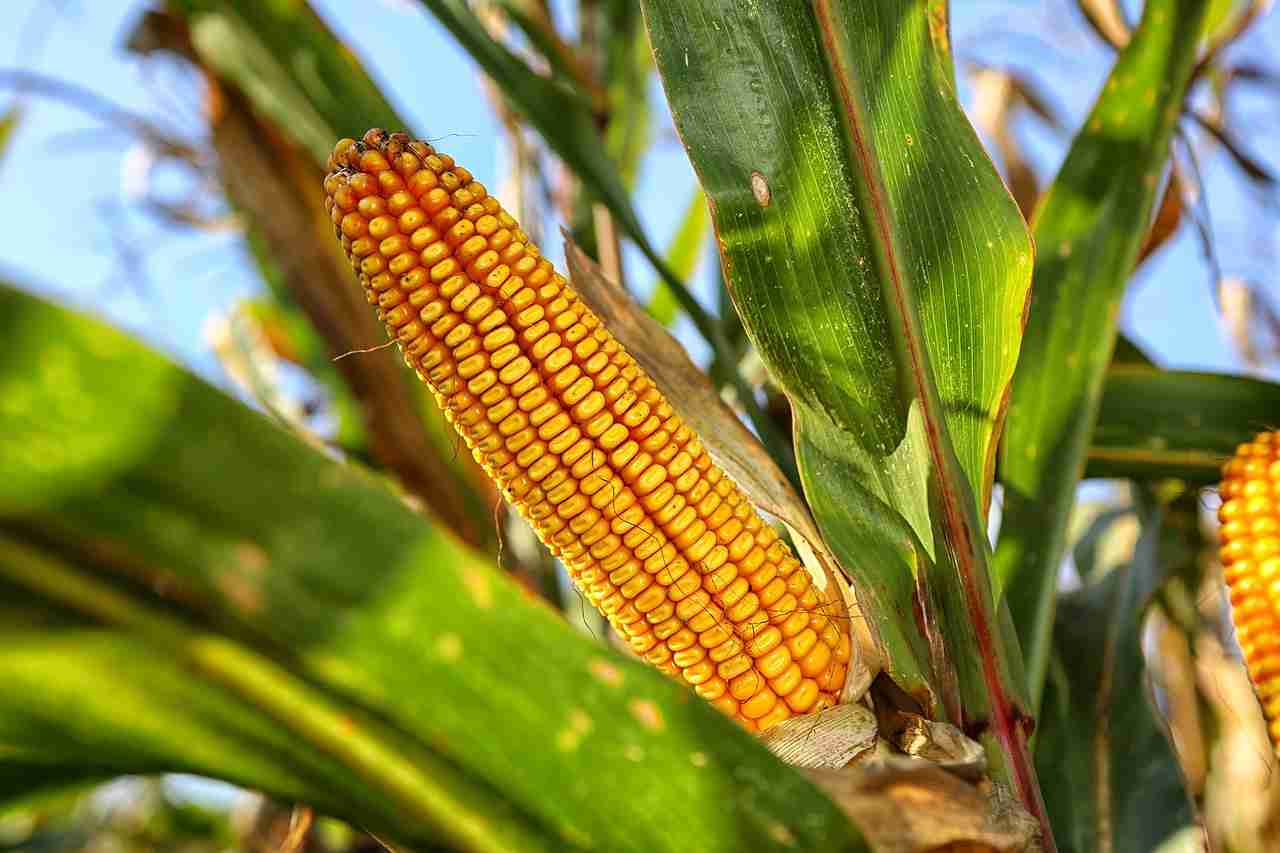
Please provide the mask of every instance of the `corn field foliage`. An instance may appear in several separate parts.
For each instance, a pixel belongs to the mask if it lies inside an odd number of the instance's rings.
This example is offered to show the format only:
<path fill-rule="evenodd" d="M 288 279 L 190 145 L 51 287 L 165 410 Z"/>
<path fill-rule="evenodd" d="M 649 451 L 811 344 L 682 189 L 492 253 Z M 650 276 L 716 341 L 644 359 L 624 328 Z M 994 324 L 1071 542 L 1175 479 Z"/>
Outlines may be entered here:
<path fill-rule="evenodd" d="M 0 282 L 0 850 L 619 851 L 1268 851 L 1280 846 L 1277 767 L 1232 634 L 1213 531 L 1214 486 L 1235 447 L 1280 420 L 1280 385 L 1266 380 L 1265 297 L 1223 277 L 1214 284 L 1254 377 L 1167 370 L 1118 332 L 1118 308 L 1148 256 L 1197 229 L 1212 263 L 1212 239 L 1198 214 L 1195 127 L 1244 180 L 1269 192 L 1275 180 L 1206 103 L 1234 86 L 1275 80 L 1275 69 L 1233 61 L 1233 47 L 1264 19 L 1266 2 L 1146 0 L 1131 21 L 1117 3 L 1081 1 L 1062 8 L 1112 51 L 1097 100 L 1074 128 L 1017 72 L 958 63 L 947 0 L 581 0 L 427 0 L 367 5 L 368 16 L 430 15 L 472 59 L 504 129 L 505 175 L 477 175 L 554 259 L 564 242 L 574 285 L 760 507 L 785 523 L 795 546 L 848 585 L 855 655 L 844 705 L 757 736 L 637 658 L 588 606 L 464 448 L 383 332 L 334 236 L 322 184 L 333 143 L 376 126 L 422 136 L 324 16 L 301 0 L 164 0 L 137 10 L 123 39 L 140 61 L 183 70 L 203 126 L 190 140 L 107 108 L 109 97 L 25 70 L 0 71 L 0 84 L 27 99 L 0 118 L 0 147 L 44 98 L 68 101 L 124 126 L 158 161 L 178 163 L 198 184 L 189 203 L 148 200 L 150 214 L 177 228 L 229 232 L 261 276 L 259 293 L 210 325 L 224 380 L 218 388 L 87 310 L 51 301 L 26 280 Z M 647 235 L 634 194 L 647 155 L 679 144 L 697 176 L 669 246 Z M 1055 175 L 1036 175 L 1010 127 L 1028 112 L 1060 128 L 1067 151 Z M 174 795 L 192 776 L 229 783 L 236 809 Z M 716 259 L 710 300 L 694 282 L 708 255 Z M 439 91 L 435 132 L 448 127 L 451 93 Z M 695 368 L 668 329 L 700 354 Z"/>

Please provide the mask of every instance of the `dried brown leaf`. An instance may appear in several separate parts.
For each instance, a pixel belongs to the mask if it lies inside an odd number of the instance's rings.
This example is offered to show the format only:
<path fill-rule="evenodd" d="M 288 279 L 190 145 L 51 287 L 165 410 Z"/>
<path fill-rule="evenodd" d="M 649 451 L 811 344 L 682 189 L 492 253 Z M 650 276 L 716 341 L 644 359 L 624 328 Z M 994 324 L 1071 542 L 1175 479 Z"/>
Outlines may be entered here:
<path fill-rule="evenodd" d="M 351 278 L 349 267 L 336 253 L 336 242 L 319 197 L 322 176 L 306 156 L 262 125 L 238 92 L 223 87 L 218 112 L 210 117 L 212 143 L 219 156 L 220 175 L 229 197 L 259 226 L 292 296 L 318 330 L 334 356 L 381 341 L 386 338 Z M 450 472 L 441 453 L 432 446 L 396 352 L 380 351 L 338 361 L 336 365 L 363 409 L 375 457 L 397 475 L 407 490 L 423 501 L 442 522 L 468 542 L 482 546 L 489 538 L 488 528 L 469 516 L 458 478 Z M 478 470 L 471 478 L 471 489 L 493 491 Z"/>
<path fill-rule="evenodd" d="M 1182 222 L 1184 211 L 1184 183 L 1176 167 L 1171 172 L 1154 219 L 1138 257 L 1137 265 L 1140 266 L 1176 233 Z"/>
<path fill-rule="evenodd" d="M 1004 788 L 988 783 L 973 785 L 944 770 L 919 761 L 920 766 L 901 767 L 895 764 L 881 767 L 854 766 L 840 770 L 811 769 L 803 771 L 842 808 L 862 831 L 875 853 L 921 853 L 939 851 L 975 853 L 1020 853 L 1038 849 L 1038 824 Z"/>
<path fill-rule="evenodd" d="M 298 805 L 293 808 L 290 818 L 288 832 L 281 844 L 277 853 L 301 853 L 313 825 L 313 812 L 309 807 Z"/>
<path fill-rule="evenodd" d="M 1064 123 L 1058 111 L 1037 84 L 1030 79 L 1015 72 L 1010 72 L 1011 85 L 1018 104 L 1031 112 L 1050 128 L 1056 130 L 1064 130 Z"/>
<path fill-rule="evenodd" d="M 1114 48 L 1119 49 L 1127 45 L 1131 35 L 1129 26 L 1124 17 L 1123 11 L 1118 0 L 1078 0 L 1078 6 L 1095 32 Z"/>
<path fill-rule="evenodd" d="M 1201 702 L 1195 678 L 1195 668 L 1188 633 L 1169 618 L 1163 606 L 1157 605 L 1151 608 L 1144 627 L 1144 644 L 1148 646 L 1147 661 L 1153 684 L 1162 698 L 1163 714 L 1187 790 L 1199 810 L 1207 771 L 1205 729 L 1200 706 Z"/>
<path fill-rule="evenodd" d="M 985 772 L 986 766 L 985 752 L 980 744 L 964 735 L 956 726 L 943 722 L 930 720 L 917 715 L 909 715 L 910 719 L 895 739 L 895 743 L 906 755 L 926 760 L 965 778 L 976 780 Z"/>
<path fill-rule="evenodd" d="M 274 347 L 266 326 L 241 304 L 224 316 L 210 317 L 204 325 L 204 337 L 224 371 L 233 384 L 254 399 L 268 411 L 290 425 L 309 440 L 313 440 L 306 427 L 305 407 L 296 397 L 285 392 L 279 382 L 280 357 Z"/>
<path fill-rule="evenodd" d="M 1259 289 L 1249 282 L 1239 278 L 1229 277 L 1218 282 L 1218 300 L 1220 317 L 1230 340 L 1246 364 L 1254 370 L 1260 370 L 1280 353 L 1280 314 L 1264 290 Z"/>
<path fill-rule="evenodd" d="M 880 680 L 872 694 L 876 707 L 879 734 L 896 751 L 871 758 L 910 767 L 902 762 L 922 760 L 974 781 L 980 780 L 986 770 L 986 756 L 982 745 L 968 737 L 957 727 L 949 723 L 930 720 L 913 710 L 907 708 L 899 701 L 900 697 L 888 680 Z"/>

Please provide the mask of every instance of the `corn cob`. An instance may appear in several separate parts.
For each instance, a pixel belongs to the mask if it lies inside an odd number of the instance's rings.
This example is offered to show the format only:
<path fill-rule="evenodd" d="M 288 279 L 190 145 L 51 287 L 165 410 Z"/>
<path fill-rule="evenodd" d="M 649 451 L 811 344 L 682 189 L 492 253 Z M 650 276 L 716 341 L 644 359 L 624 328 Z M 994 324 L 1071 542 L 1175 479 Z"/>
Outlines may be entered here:
<path fill-rule="evenodd" d="M 1230 593 L 1233 620 L 1249 674 L 1264 711 L 1273 744 L 1280 750 L 1280 432 L 1262 432 L 1251 442 L 1240 445 L 1233 459 L 1224 466 L 1219 514 L 1222 545 L 1220 555 Z"/>
<path fill-rule="evenodd" d="M 842 602 L 821 592 L 787 546 L 717 466 L 653 383 L 482 185 L 445 155 L 408 136 L 371 129 L 360 142 L 345 139 L 336 144 L 325 181 L 326 208 L 368 299 L 478 461 L 570 573 L 577 585 L 638 654 L 663 671 L 692 685 L 697 693 L 752 730 L 765 730 L 784 719 L 836 703 L 850 657 L 850 636 Z"/>

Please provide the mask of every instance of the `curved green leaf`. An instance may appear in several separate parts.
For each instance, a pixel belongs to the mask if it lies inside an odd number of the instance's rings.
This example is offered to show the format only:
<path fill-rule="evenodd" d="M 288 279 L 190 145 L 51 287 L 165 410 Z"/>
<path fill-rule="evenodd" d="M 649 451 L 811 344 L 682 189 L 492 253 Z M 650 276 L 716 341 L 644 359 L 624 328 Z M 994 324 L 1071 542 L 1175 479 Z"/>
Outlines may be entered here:
<path fill-rule="evenodd" d="M 353 53 L 338 40 L 307 3 L 254 0 L 167 0 L 168 6 L 185 17 L 192 44 L 201 59 L 244 91 L 259 111 L 320 163 L 325 161 L 339 137 L 358 137 L 371 127 L 397 128 L 405 126 Z"/>
<path fill-rule="evenodd" d="M 578 634 L 478 555 L 428 525 L 380 482 L 357 469 L 335 462 L 126 337 L 92 320 L 0 287 L 0 318 L 27 333 L 0 354 L 0 383 L 29 400 L 17 415 L 0 406 L 0 459 L 12 460 L 25 448 L 27 416 L 49 409 L 48 442 L 64 449 L 45 460 L 44 475 L 60 487 L 30 496 L 9 492 L 0 515 L 0 578 L 28 600 L 45 601 L 99 625 L 33 628 L 0 644 L 0 677 L 8 687 L 0 700 L 0 763 L 135 771 L 185 770 L 227 778 L 316 806 L 412 843 L 441 836 L 466 849 L 491 850 L 865 850 L 854 828 L 810 783 L 686 688 Z M 148 427 L 128 454 L 102 462 L 103 437 L 137 425 L 92 414 L 105 412 L 133 384 L 130 406 L 154 392 Z M 89 416 L 56 416 L 72 393 Z M 31 366 L 59 365 L 55 378 Z"/>
<path fill-rule="evenodd" d="M 1000 471 L 1005 490 L 1004 515 L 994 563 L 998 583 L 1006 591 L 1025 655 L 1032 697 L 1038 697 L 1048 662 L 1057 570 L 1065 550 L 1068 519 L 1085 460 L 1116 338 L 1116 317 L 1120 299 L 1141 248 L 1192 69 L 1206 0 L 1148 0 L 1139 26 L 1121 54 L 1055 181 L 1038 208 L 1033 230 L 1038 248 L 1028 323 L 1012 392 Z"/>
<path fill-rule="evenodd" d="M 1214 484 L 1221 478 L 1221 468 L 1239 444 L 1280 423 L 1280 384 L 1244 377 L 1216 374 L 1161 370 L 1155 367 L 1113 366 L 1107 373 L 1097 422 L 1088 451 L 1085 476 L 1142 479 L 1181 478 L 1198 485 Z"/>
<path fill-rule="evenodd" d="M 6 635 L 0 651 L 0 674 L 8 688 L 0 696 L 0 792 L 23 793 L 85 780 L 125 774 L 178 771 L 199 773 L 269 791 L 285 800 L 306 800 L 322 810 L 376 822 L 399 832 L 420 833 L 377 793 L 377 782 L 362 791 L 325 783 L 327 779 L 348 776 L 353 770 L 345 763 L 319 751 L 268 714 L 245 703 L 231 691 L 192 676 L 181 656 L 157 654 L 148 637 L 93 626 L 67 630 Z M 33 559 L 29 550 L 0 540 L 0 559 L 9 575 L 16 560 Z M 344 804 L 346 796 L 359 796 L 361 802 Z M 276 686 L 283 696 L 288 678 Z M 36 562 L 36 566 L 48 570 L 49 562 Z"/>
<path fill-rule="evenodd" d="M 793 404 L 798 458 L 806 493 L 829 543 L 853 576 L 863 606 L 888 653 L 891 675 L 929 707 L 997 739 L 1023 797 L 1034 810 L 1035 775 L 1021 758 L 1019 659 L 990 596 L 981 508 L 985 504 L 1002 402 L 1014 365 L 1032 258 L 1025 226 L 954 98 L 944 7 L 924 2 L 862 3 L 849 0 L 756 4 L 703 0 L 695 3 L 645 3 L 651 39 L 675 120 L 711 205 L 728 286 L 754 344 Z"/>

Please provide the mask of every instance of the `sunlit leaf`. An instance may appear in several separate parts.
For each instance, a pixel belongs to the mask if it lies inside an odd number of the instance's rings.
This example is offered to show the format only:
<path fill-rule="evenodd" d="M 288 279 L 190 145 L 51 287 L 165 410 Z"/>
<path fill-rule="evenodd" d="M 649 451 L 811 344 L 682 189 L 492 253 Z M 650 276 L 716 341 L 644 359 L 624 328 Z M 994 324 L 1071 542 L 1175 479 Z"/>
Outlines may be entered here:
<path fill-rule="evenodd" d="M 1025 654 L 1032 696 L 1038 697 L 1048 663 L 1057 570 L 1066 548 L 1066 530 L 1078 479 L 1083 469 L 1115 340 L 1118 305 L 1144 239 L 1188 81 L 1205 8 L 1205 0 L 1151 0 L 1145 5 L 1142 21 L 1119 57 L 1098 99 L 1073 144 L 1058 175 L 1038 209 L 1033 227 L 1037 254 L 1028 322 L 1012 391 L 1000 469 L 1006 503 L 994 564 L 998 582 L 1007 594 Z"/>
<path fill-rule="evenodd" d="M 1008 645 L 989 591 L 981 511 L 988 493 L 1001 407 L 1015 363 L 1032 255 L 1022 219 L 955 100 L 944 9 L 926 3 L 784 2 L 749 6 L 708 0 L 695 4 L 645 3 L 649 32 L 676 124 L 711 204 L 727 282 L 752 341 L 791 402 L 804 489 L 828 542 L 858 586 L 858 597 L 888 652 L 892 677 L 927 706 L 963 725 L 987 729 L 1026 800 L 1035 800 L 1033 774 L 1017 757 L 1021 749 L 1016 719 L 1022 681 L 1015 645 Z"/>

